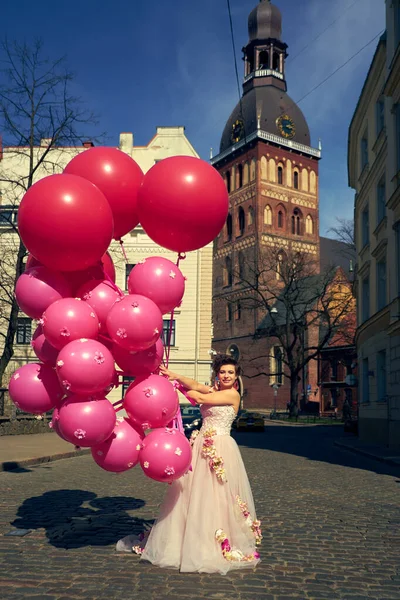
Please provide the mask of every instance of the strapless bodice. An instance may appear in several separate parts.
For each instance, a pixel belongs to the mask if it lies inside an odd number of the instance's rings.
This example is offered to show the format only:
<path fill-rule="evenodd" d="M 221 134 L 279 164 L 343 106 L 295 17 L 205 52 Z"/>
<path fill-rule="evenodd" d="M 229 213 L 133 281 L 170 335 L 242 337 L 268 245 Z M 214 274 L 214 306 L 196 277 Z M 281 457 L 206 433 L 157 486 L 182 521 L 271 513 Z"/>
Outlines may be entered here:
<path fill-rule="evenodd" d="M 217 435 L 230 435 L 231 427 L 236 415 L 234 408 L 230 405 L 218 406 L 212 406 L 202 405 L 200 408 L 203 420 L 202 426 L 199 433 L 203 434 L 211 429 L 215 431 Z"/>

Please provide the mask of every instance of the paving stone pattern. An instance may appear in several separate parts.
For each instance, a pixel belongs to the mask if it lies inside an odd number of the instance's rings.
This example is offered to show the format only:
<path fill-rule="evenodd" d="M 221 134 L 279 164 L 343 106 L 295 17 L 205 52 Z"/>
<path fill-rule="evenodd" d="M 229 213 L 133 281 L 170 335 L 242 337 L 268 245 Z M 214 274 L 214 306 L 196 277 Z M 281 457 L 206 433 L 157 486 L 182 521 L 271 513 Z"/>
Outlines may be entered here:
<path fill-rule="evenodd" d="M 134 599 L 147 600 L 179 599 L 264 600 L 307 599 L 379 600 L 400 599 L 400 542 L 399 525 L 400 469 L 334 447 L 334 438 L 342 433 L 334 427 L 282 427 L 266 426 L 266 433 L 242 433 L 237 436 L 252 484 L 259 516 L 263 525 L 262 561 L 255 571 L 235 572 L 226 576 L 199 574 L 183 574 L 170 570 L 162 570 L 138 559 L 135 555 L 115 553 L 114 545 L 120 537 L 152 524 L 165 487 L 146 478 L 139 468 L 121 475 L 109 474 L 103 471 L 86 455 L 0 474 L 0 594 L 3 599 Z M 23 537 L 7 537 L 3 534 L 16 528 L 30 529 L 31 533 Z"/>

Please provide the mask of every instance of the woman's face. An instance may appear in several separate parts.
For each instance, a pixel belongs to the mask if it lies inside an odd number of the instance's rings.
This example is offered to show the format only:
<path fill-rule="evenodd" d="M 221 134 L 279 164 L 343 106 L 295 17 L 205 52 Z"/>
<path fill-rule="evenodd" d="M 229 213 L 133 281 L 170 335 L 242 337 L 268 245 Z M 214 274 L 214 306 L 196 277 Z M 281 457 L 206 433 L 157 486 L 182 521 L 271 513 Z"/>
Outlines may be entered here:
<path fill-rule="evenodd" d="M 218 372 L 218 377 L 220 384 L 220 389 L 227 389 L 231 388 L 234 384 L 237 378 L 236 373 L 236 369 L 234 365 L 228 365 L 222 365 Z"/>

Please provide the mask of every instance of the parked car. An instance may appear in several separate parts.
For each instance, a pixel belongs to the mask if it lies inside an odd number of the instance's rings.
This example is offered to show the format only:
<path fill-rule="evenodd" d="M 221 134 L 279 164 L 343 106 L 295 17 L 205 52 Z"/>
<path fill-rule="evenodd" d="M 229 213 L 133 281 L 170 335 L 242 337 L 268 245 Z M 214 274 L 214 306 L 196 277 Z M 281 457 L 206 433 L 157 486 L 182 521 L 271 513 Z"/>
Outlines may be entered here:
<path fill-rule="evenodd" d="M 237 431 L 250 430 L 264 431 L 264 417 L 262 414 L 245 410 L 240 410 L 232 425 Z"/>
<path fill-rule="evenodd" d="M 181 406 L 181 411 L 182 419 L 184 430 L 185 435 L 189 438 L 194 430 L 200 429 L 202 424 L 202 420 L 201 413 L 199 407 L 189 406 Z"/>

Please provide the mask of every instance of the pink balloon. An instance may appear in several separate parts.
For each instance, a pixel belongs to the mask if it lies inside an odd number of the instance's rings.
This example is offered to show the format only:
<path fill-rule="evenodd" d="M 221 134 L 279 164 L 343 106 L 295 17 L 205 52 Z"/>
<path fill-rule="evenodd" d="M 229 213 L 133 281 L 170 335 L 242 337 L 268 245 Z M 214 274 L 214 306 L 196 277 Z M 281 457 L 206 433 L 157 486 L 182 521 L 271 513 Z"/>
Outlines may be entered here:
<path fill-rule="evenodd" d="M 50 305 L 43 315 L 43 331 L 46 338 L 54 347 L 60 349 L 72 341 L 82 338 L 97 338 L 99 331 L 99 321 L 97 316 L 91 307 L 86 303 L 74 298 L 66 298 L 57 301 Z"/>
<path fill-rule="evenodd" d="M 162 427 L 171 422 L 177 412 L 179 405 L 177 392 L 173 385 L 165 378 L 159 375 L 150 374 L 150 376 L 137 378 L 129 387 L 124 398 L 123 406 L 132 421 L 145 430 L 151 428 Z"/>
<path fill-rule="evenodd" d="M 90 281 L 97 280 L 110 280 L 115 284 L 116 277 L 115 268 L 110 254 L 106 252 L 98 263 L 84 270 L 68 272 L 63 272 L 63 274 L 72 287 L 74 297 L 76 291 L 84 284 Z"/>
<path fill-rule="evenodd" d="M 39 319 L 47 308 L 54 302 L 60 299 L 71 295 L 71 289 L 65 278 L 60 273 L 52 271 L 46 267 L 42 266 L 38 266 L 26 270 L 18 279 L 15 290 L 16 299 L 22 311 L 34 319 Z"/>
<path fill-rule="evenodd" d="M 117 364 L 124 372 L 125 375 L 134 376 L 147 375 L 156 371 L 160 365 L 162 361 L 164 351 L 164 347 L 160 338 L 153 346 L 145 350 L 137 352 L 126 350 L 117 344 L 113 344 L 112 353 Z"/>
<path fill-rule="evenodd" d="M 129 350 L 144 350 L 155 344 L 162 332 L 163 324 L 162 314 L 156 304 L 152 300 L 141 295 L 127 295 L 120 301 L 115 303 L 111 309 L 107 318 L 107 329 L 110 336 L 120 346 Z"/>
<path fill-rule="evenodd" d="M 118 290 L 110 283 L 106 281 L 93 280 L 86 283 L 80 287 L 76 294 L 77 297 L 80 298 L 90 306 L 92 307 L 99 320 L 101 333 L 107 333 L 106 320 L 110 310 L 117 300 L 122 297 Z"/>
<path fill-rule="evenodd" d="M 163 428 L 161 429 L 156 429 L 147 435 L 144 439 L 140 453 L 140 464 L 145 474 L 152 479 L 161 482 L 171 482 L 177 479 L 186 473 L 190 467 L 192 455 L 191 447 L 185 436 L 176 429 Z"/>
<path fill-rule="evenodd" d="M 82 395 L 88 395 L 102 392 L 111 385 L 113 384 L 115 373 L 114 360 L 110 351 L 102 344 L 96 340 L 82 338 L 69 343 L 61 350 L 58 356 L 56 369 L 59 380 L 66 391 Z"/>
<path fill-rule="evenodd" d="M 134 267 L 131 272 L 128 279 L 128 289 L 130 294 L 140 294 L 152 299 L 160 309 L 163 315 L 170 312 L 180 304 L 185 291 L 185 279 L 180 270 L 172 261 L 162 257 L 150 257 L 145 259 Z"/>
<path fill-rule="evenodd" d="M 60 430 L 58 422 L 59 422 L 59 410 L 56 406 L 52 414 L 52 419 L 50 423 L 49 422 L 49 426 L 58 436 L 66 441 L 68 441 L 62 434 Z"/>
<path fill-rule="evenodd" d="M 100 443 L 108 439 L 113 432 L 116 422 L 116 415 L 115 410 L 110 401 L 105 398 L 101 398 L 94 400 L 89 400 L 88 398 L 76 395 L 72 395 L 62 404 L 59 410 L 59 415 L 58 426 L 63 437 L 68 441 L 83 447 L 90 447 Z"/>
<path fill-rule="evenodd" d="M 56 374 L 53 368 L 48 365 L 36 363 L 28 363 L 16 370 L 11 378 L 9 385 L 9 393 L 10 397 L 16 406 L 23 411 L 35 414 L 42 414 L 54 408 L 64 395 Z"/>
<path fill-rule="evenodd" d="M 102 468 L 107 471 L 114 472 L 122 472 L 132 468 L 139 462 L 139 454 L 142 444 L 143 438 L 143 434 L 137 430 L 129 420 L 125 418 L 118 418 L 112 435 L 104 442 L 91 448 L 92 455 L 96 463 Z"/>
<path fill-rule="evenodd" d="M 48 364 L 54 367 L 55 366 L 59 350 L 50 344 L 44 335 L 42 325 L 39 324 L 34 333 L 32 337 L 31 345 L 36 355 L 43 363 Z"/>

